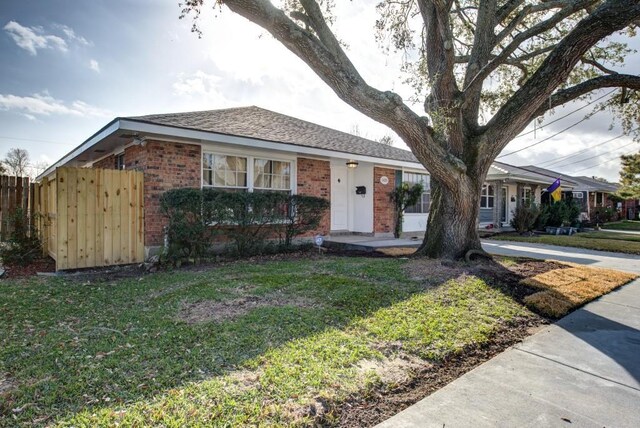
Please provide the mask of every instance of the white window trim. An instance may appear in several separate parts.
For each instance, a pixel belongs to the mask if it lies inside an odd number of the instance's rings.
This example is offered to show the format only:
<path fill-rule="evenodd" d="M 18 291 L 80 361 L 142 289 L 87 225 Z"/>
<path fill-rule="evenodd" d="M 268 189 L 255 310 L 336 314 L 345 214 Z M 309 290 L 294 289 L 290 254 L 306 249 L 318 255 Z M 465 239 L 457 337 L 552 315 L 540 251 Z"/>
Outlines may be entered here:
<path fill-rule="evenodd" d="M 201 152 L 201 163 L 200 167 L 201 175 L 201 188 L 228 189 L 245 189 L 249 192 L 254 192 L 254 163 L 255 159 L 262 159 L 286 162 L 290 163 L 290 189 L 291 194 L 296 194 L 297 188 L 297 167 L 296 158 L 292 157 L 285 157 L 261 152 L 257 153 L 253 152 L 249 155 L 246 151 L 236 150 L 213 150 L 207 149 L 203 146 Z M 205 154 L 224 156 L 228 156 L 243 157 L 247 159 L 247 187 L 227 187 L 208 185 L 204 185 L 204 160 Z M 258 190 L 276 190 L 287 191 L 284 189 L 268 189 L 258 188 Z"/>
<path fill-rule="evenodd" d="M 404 168 L 401 170 L 402 178 L 401 182 L 404 182 L 405 175 L 406 173 L 413 174 L 419 174 L 424 175 L 429 177 L 429 188 L 430 202 L 431 200 L 430 175 L 430 173 L 425 170 Z M 404 212 L 403 214 L 406 218 L 406 216 L 425 216 L 430 213 L 408 213 Z M 394 187 L 395 185 L 395 175 L 394 178 Z"/>
<path fill-rule="evenodd" d="M 494 185 L 488 183 L 484 183 L 481 189 L 480 200 L 480 209 L 491 210 L 495 209 L 496 194 L 496 190 L 497 190 Z M 494 206 L 490 207 L 488 206 L 488 202 L 489 198 L 492 198 Z M 482 203 L 482 198 L 486 196 L 487 206 L 483 206 Z M 489 195 L 489 187 L 493 187 L 494 191 L 493 195 Z M 485 192 L 485 188 L 486 190 L 486 195 Z"/>

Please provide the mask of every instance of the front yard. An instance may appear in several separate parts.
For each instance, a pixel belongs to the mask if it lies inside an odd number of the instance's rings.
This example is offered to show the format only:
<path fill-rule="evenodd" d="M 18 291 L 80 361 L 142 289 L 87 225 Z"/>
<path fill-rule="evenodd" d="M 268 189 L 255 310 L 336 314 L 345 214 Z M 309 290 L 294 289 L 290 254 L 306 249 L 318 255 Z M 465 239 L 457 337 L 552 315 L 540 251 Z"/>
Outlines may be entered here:
<path fill-rule="evenodd" d="M 570 236 L 566 235 L 546 235 L 542 234 L 533 236 L 522 236 L 516 233 L 511 233 L 497 234 L 487 238 L 502 241 L 511 241 L 535 243 L 553 245 L 582 248 L 594 250 L 616 252 L 634 254 L 640 254 L 640 235 L 601 231 L 578 233 Z"/>
<path fill-rule="evenodd" d="M 354 426 L 372 424 L 400 409 L 402 405 L 383 402 L 410 382 L 432 382 L 423 388 L 429 392 L 482 361 L 472 356 L 476 350 L 486 359 L 528 334 L 529 328 L 546 321 L 523 306 L 522 299 L 538 290 L 518 282 L 558 267 L 552 263 L 504 260 L 499 264 L 442 264 L 436 261 L 377 258 L 316 256 L 307 254 L 294 261 L 243 261 L 197 271 L 180 271 L 149 275 L 111 274 L 6 280 L 0 282 L 0 425 L 73 426 L 177 426 L 196 425 L 235 426 L 247 425 L 282 426 L 320 424 Z M 456 358 L 454 367 L 446 365 Z"/>
<path fill-rule="evenodd" d="M 603 229 L 621 230 L 636 231 L 640 231 L 640 221 L 636 220 L 621 220 L 623 221 L 607 223 L 603 225 Z"/>

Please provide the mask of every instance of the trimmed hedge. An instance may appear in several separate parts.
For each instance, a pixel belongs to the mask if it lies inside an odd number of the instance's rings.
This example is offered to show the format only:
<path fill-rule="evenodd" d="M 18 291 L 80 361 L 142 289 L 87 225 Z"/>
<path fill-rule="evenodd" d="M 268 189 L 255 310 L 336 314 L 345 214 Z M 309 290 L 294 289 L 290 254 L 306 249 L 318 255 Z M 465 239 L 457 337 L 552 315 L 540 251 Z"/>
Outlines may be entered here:
<path fill-rule="evenodd" d="M 294 238 L 310 230 L 317 228 L 324 214 L 329 207 L 329 202 L 323 198 L 301 195 L 291 195 L 280 192 L 237 192 L 206 188 L 183 188 L 166 191 L 161 197 L 161 211 L 169 219 L 167 257 L 172 260 L 191 259 L 199 258 L 208 254 L 215 243 L 224 243 L 231 252 L 241 256 L 263 252 L 270 237 L 278 238 L 278 243 L 281 248 L 286 249 L 292 246 Z M 219 239 L 224 234 L 225 240 Z"/>

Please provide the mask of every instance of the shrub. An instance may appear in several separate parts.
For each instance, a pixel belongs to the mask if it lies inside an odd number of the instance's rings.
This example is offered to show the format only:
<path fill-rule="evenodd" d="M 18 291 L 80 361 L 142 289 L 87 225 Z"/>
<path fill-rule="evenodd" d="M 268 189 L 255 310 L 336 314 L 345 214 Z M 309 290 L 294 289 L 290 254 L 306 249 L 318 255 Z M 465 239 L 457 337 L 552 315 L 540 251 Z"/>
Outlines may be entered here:
<path fill-rule="evenodd" d="M 528 204 L 523 204 L 517 207 L 512 213 L 512 217 L 510 221 L 511 226 L 518 232 L 522 234 L 532 231 L 536 225 L 536 223 L 541 212 L 540 208 L 534 203 L 530 203 Z"/>
<path fill-rule="evenodd" d="M 591 213 L 591 217 L 590 221 L 595 224 L 600 224 L 617 220 L 618 218 L 618 213 L 613 209 L 609 207 L 596 207 Z"/>
<path fill-rule="evenodd" d="M 286 211 L 284 234 L 284 240 L 280 239 L 286 248 L 290 248 L 294 237 L 301 235 L 317 228 L 322 218 L 330 206 L 329 200 L 317 197 L 304 195 L 291 195 L 289 198 L 288 208 Z"/>
<path fill-rule="evenodd" d="M 169 243 L 167 257 L 173 262 L 187 258 L 198 258 L 206 255 L 213 245 L 217 235 L 224 234 L 233 253 L 243 256 L 259 253 L 267 249 L 267 240 L 272 237 L 280 237 L 281 244 L 287 248 L 291 246 L 294 237 L 317 227 L 323 215 L 329 207 L 329 202 L 321 198 L 299 195 L 290 195 L 278 192 L 236 192 L 207 188 L 202 189 L 185 188 L 170 190 L 161 196 L 161 211 L 169 218 L 168 231 Z"/>
<path fill-rule="evenodd" d="M 547 226 L 557 227 L 565 225 L 572 225 L 577 224 L 580 215 L 581 209 L 579 205 L 573 201 L 568 201 L 564 200 L 562 201 L 554 202 L 548 205 L 545 205 L 543 209 L 543 214 L 546 219 L 545 223 L 541 225 L 544 227 Z"/>
<path fill-rule="evenodd" d="M 405 209 L 417 203 L 420 199 L 424 191 L 424 187 L 422 183 L 418 183 L 411 185 L 404 181 L 400 186 L 396 187 L 390 194 L 391 201 L 394 202 L 395 214 L 394 238 L 399 238 L 401 233 L 404 213 Z"/>
<path fill-rule="evenodd" d="M 41 256 L 41 244 L 37 231 L 31 222 L 25 210 L 21 208 L 17 208 L 9 214 L 7 221 L 11 232 L 8 242 L 4 246 L 0 247 L 0 259 L 7 264 L 13 264 L 26 265 Z"/>
<path fill-rule="evenodd" d="M 183 188 L 179 189 L 172 189 L 161 195 L 160 202 L 161 211 L 169 220 L 167 232 L 169 244 L 167 249 L 166 256 L 173 261 L 184 259 L 203 257 L 211 244 L 213 229 L 209 227 L 207 220 L 207 213 L 203 211 L 203 193 L 201 189 L 193 188 Z"/>

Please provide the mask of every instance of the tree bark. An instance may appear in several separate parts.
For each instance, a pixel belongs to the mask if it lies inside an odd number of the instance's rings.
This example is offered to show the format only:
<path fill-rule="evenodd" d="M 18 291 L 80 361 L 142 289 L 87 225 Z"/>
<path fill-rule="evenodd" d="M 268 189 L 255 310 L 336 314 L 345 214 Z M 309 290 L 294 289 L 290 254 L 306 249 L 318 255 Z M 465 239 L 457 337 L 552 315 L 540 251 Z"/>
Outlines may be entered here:
<path fill-rule="evenodd" d="M 482 250 L 477 228 L 477 221 L 479 210 L 480 189 L 482 185 L 482 179 L 466 177 L 465 184 L 456 189 L 449 189 L 432 178 L 431 185 L 431 204 L 426 233 L 422 244 L 416 252 L 416 256 L 424 256 L 434 258 L 455 259 L 463 259 L 468 250 Z"/>

